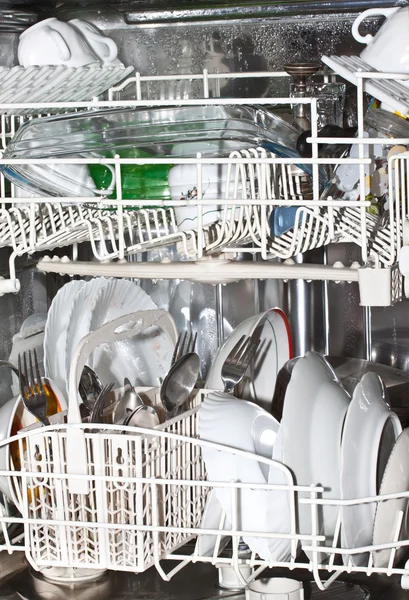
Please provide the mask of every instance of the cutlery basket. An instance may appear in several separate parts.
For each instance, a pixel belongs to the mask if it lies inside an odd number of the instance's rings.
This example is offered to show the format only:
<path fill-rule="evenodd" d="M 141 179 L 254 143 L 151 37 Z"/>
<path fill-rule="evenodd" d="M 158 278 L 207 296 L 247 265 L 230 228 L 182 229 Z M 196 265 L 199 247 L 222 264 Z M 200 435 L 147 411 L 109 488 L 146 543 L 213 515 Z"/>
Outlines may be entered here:
<path fill-rule="evenodd" d="M 199 446 L 189 447 L 176 436 L 196 437 L 196 412 L 202 394 L 192 394 L 190 410 L 158 426 L 157 431 L 114 425 L 80 423 L 77 401 L 78 376 L 93 349 L 102 342 L 128 338 L 154 325 L 161 327 L 175 342 L 176 332 L 171 316 L 164 311 L 152 310 L 132 314 L 112 322 L 81 340 L 73 361 L 72 374 L 76 383 L 71 387 L 67 424 L 57 424 L 21 432 L 12 446 L 12 455 L 19 454 L 22 469 L 14 472 L 13 482 L 25 528 L 25 550 L 27 558 L 35 569 L 69 566 L 82 569 L 112 569 L 136 572 L 142 572 L 192 538 L 193 534 L 183 528 L 199 525 L 205 502 L 206 489 L 180 485 L 180 481 L 204 480 L 205 472 Z M 166 481 L 166 485 L 157 485 L 155 481 Z"/>

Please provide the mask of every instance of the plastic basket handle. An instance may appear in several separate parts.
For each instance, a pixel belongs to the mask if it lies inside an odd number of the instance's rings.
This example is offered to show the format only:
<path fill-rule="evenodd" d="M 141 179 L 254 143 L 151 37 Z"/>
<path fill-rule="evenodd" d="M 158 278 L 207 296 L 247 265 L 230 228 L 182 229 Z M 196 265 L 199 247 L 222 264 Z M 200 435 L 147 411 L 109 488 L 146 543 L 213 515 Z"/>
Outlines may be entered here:
<path fill-rule="evenodd" d="M 67 441 L 67 473 L 74 476 L 68 479 L 69 493 L 80 494 L 89 494 L 89 483 L 86 478 L 80 479 L 74 477 L 79 474 L 86 476 L 88 469 L 87 450 L 84 430 L 69 426 L 81 423 L 81 419 L 77 396 L 78 385 L 83 368 L 88 358 L 95 348 L 104 343 L 124 340 L 139 334 L 152 326 L 160 327 L 169 337 L 174 344 L 177 339 L 177 330 L 174 322 L 170 314 L 163 310 L 149 310 L 134 312 L 107 323 L 98 330 L 87 335 L 80 341 L 74 353 L 69 376 L 69 385 Z"/>

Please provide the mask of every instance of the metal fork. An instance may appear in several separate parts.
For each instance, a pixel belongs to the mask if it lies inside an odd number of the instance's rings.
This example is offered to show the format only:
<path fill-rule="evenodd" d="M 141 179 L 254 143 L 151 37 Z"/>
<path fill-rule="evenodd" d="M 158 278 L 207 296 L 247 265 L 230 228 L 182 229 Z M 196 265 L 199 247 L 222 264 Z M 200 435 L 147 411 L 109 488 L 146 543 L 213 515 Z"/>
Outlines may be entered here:
<path fill-rule="evenodd" d="M 18 357 L 18 364 L 20 391 L 25 408 L 37 419 L 45 426 L 50 425 L 47 415 L 47 407 L 48 403 L 45 388 L 41 378 L 36 351 L 34 350 L 35 377 L 34 372 L 31 351 L 28 351 L 29 364 L 30 370 L 28 370 L 27 363 L 27 353 L 23 353 L 23 361 L 20 354 Z M 22 362 L 24 363 L 24 370 L 22 369 Z"/>
<path fill-rule="evenodd" d="M 224 391 L 227 393 L 232 393 L 234 389 L 243 377 L 260 343 L 260 339 L 243 335 L 228 355 L 222 367 L 221 376 L 224 386 Z"/>
<path fill-rule="evenodd" d="M 103 414 L 107 397 L 109 393 L 112 389 L 114 385 L 113 382 L 104 386 L 98 397 L 95 402 L 89 420 L 90 423 L 103 423 Z"/>
<path fill-rule="evenodd" d="M 189 353 L 194 352 L 196 344 L 197 338 L 197 332 L 195 335 L 191 332 L 185 331 L 180 333 L 178 339 L 176 343 L 172 357 L 171 366 L 172 366 L 184 355 Z"/>

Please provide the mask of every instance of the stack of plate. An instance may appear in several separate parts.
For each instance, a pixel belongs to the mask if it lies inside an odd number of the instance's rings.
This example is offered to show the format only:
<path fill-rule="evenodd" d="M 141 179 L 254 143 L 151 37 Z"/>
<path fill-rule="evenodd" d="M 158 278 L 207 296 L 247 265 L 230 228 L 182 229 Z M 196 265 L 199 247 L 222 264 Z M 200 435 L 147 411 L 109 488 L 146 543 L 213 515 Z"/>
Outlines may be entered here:
<path fill-rule="evenodd" d="M 331 503 L 322 505 L 316 514 L 319 535 L 326 536 L 316 557 L 320 563 L 327 563 L 329 556 L 324 547 L 337 547 L 349 551 L 341 554 L 345 564 L 360 567 L 369 565 L 370 554 L 365 548 L 372 545 L 392 544 L 397 540 L 408 539 L 407 496 L 379 502 L 363 502 L 359 500 L 380 495 L 409 492 L 409 428 L 403 431 L 398 416 L 390 410 L 382 380 L 375 372 L 366 372 L 355 387 L 351 398 L 324 357 L 314 352 L 310 352 L 295 362 L 286 391 L 281 424 L 255 404 L 220 393 L 209 393 L 199 412 L 199 432 L 202 439 L 276 460 L 278 465 L 267 465 L 235 454 L 203 446 L 202 451 L 210 481 L 218 482 L 269 483 L 306 486 L 319 485 L 325 488 L 321 497 Z M 235 520 L 243 531 L 291 534 L 291 496 L 288 492 L 244 488 L 237 491 L 237 512 L 233 515 L 231 490 L 215 486 L 203 518 L 202 528 L 217 529 L 219 519 L 227 530 Z M 286 561 L 290 555 L 290 540 L 249 536 L 243 536 L 250 549 L 266 561 Z M 297 530 L 301 535 L 312 536 L 314 520 L 310 504 L 297 502 Z M 405 546 L 392 553 L 390 548 L 376 550 L 371 553 L 372 565 L 379 569 L 401 559 Z M 214 553 L 216 536 L 203 535 L 198 538 L 198 552 Z M 222 348 L 215 362 L 218 377 L 213 366 L 208 383 L 219 384 L 221 366 L 228 353 Z M 301 539 L 301 546 L 311 560 L 315 557 L 311 542 Z M 298 500 L 311 497 L 309 493 L 299 492 Z M 357 501 L 347 505 L 341 505 L 337 500 Z M 275 382 L 273 372 L 270 381 L 272 391 Z M 257 420 L 262 423 L 261 429 L 255 430 Z M 280 471 L 279 462 L 290 470 Z M 295 477 L 287 481 L 289 472 Z"/>
<path fill-rule="evenodd" d="M 60 388 L 68 394 L 68 380 L 73 354 L 80 340 L 103 325 L 121 316 L 140 310 L 148 310 L 157 308 L 149 296 L 136 284 L 130 281 L 115 279 L 95 278 L 88 282 L 82 280 L 70 282 L 61 288 L 51 304 L 46 324 L 44 342 L 44 365 L 46 376 L 55 381 Z M 128 340 L 99 346 L 91 356 L 88 363 L 96 372 L 104 384 L 112 382 L 121 387 L 126 376 L 134 385 L 147 386 L 158 386 L 170 368 L 173 346 L 166 333 L 157 328 L 152 327 L 142 334 Z"/>

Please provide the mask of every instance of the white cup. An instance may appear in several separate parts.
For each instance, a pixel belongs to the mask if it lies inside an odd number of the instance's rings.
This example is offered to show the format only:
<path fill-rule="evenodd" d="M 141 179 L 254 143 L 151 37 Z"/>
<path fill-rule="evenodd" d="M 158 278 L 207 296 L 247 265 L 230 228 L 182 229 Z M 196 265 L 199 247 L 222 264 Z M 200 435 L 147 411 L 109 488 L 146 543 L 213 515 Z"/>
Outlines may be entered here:
<path fill-rule="evenodd" d="M 287 578 L 276 578 L 264 579 L 259 579 L 252 582 L 248 585 L 245 591 L 246 600 L 304 600 L 304 592 L 302 582 Z"/>
<path fill-rule="evenodd" d="M 92 51 L 99 59 L 104 66 L 124 66 L 117 58 L 118 50 L 116 43 L 110 38 L 106 36 L 96 27 L 88 22 L 77 19 L 69 20 L 70 25 L 83 35 Z"/>
<path fill-rule="evenodd" d="M 360 14 L 354 22 L 352 28 L 352 36 L 359 42 L 367 46 L 360 54 L 361 59 L 377 70 L 383 72 L 409 73 L 409 6 L 399 7 L 369 9 Z M 370 33 L 363 37 L 359 32 L 359 27 L 363 20 L 372 16 L 385 16 L 386 20 L 382 25 L 374 37 Z"/>
<path fill-rule="evenodd" d="M 30 174 L 30 180 L 41 189 L 42 182 L 46 182 L 46 186 L 51 194 L 52 189 L 57 196 L 78 197 L 92 197 L 100 195 L 110 196 L 114 189 L 116 180 L 114 167 L 108 165 L 105 166 L 111 171 L 112 177 L 109 187 L 105 190 L 98 190 L 95 185 L 93 180 L 90 175 L 88 166 L 83 164 L 60 164 L 38 165 L 33 164 L 31 165 L 26 165 L 25 171 Z"/>
<path fill-rule="evenodd" d="M 197 196 L 197 167 L 193 164 L 185 164 L 176 166 L 171 168 L 168 175 L 168 179 L 172 200 L 183 200 L 188 203 L 189 199 L 194 200 Z M 226 184 L 228 172 L 228 165 L 213 165 L 211 164 L 202 166 L 202 198 L 206 200 L 213 199 L 224 199 L 226 192 Z M 197 228 L 197 219 L 198 213 L 197 206 L 186 206 L 174 206 L 176 221 L 179 231 L 184 231 Z M 202 221 L 203 225 L 208 225 L 217 221 L 223 217 L 224 213 L 222 206 L 214 204 L 215 205 L 204 205 L 202 209 Z M 229 198 L 231 198 L 231 204 L 234 204 L 234 181 L 230 179 L 229 192 Z M 237 188 L 237 194 L 241 199 L 242 187 L 240 178 Z M 227 218 L 231 218 L 229 212 Z"/>
<path fill-rule="evenodd" d="M 93 64 L 98 65 L 100 64 L 97 57 L 91 50 L 82 34 L 73 27 L 67 23 L 60 21 L 55 18 L 49 18 L 35 24 L 23 32 L 20 36 L 18 51 L 18 58 L 20 65 L 27 67 L 36 65 L 40 66 L 53 65 L 63 65 L 71 67 L 80 67 Z"/>

